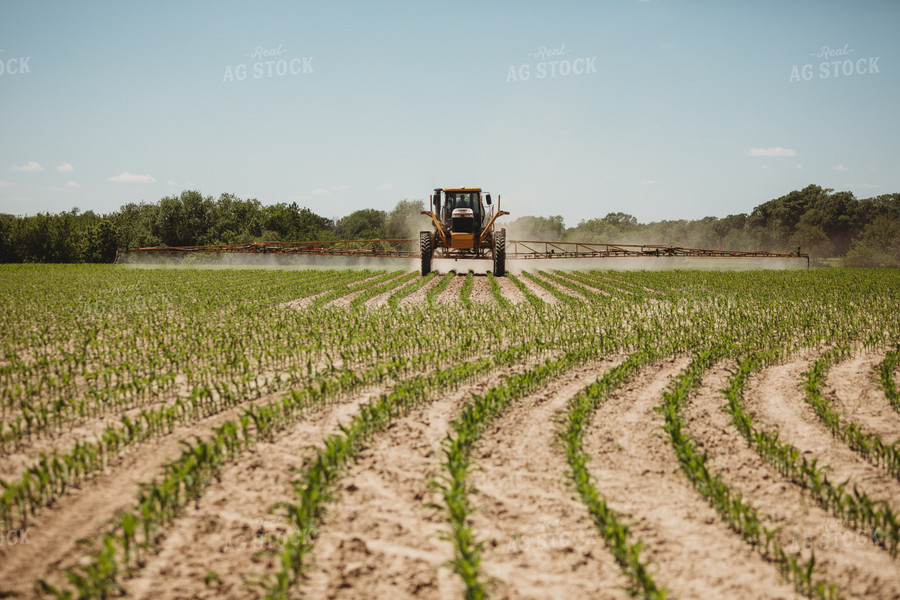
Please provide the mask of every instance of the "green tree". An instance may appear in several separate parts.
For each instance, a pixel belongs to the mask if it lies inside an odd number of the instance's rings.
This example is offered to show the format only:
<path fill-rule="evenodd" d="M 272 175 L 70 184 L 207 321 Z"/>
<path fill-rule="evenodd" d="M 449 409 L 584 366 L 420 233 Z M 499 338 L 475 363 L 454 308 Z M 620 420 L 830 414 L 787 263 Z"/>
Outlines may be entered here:
<path fill-rule="evenodd" d="M 374 239 L 386 237 L 385 226 L 387 216 L 385 212 L 377 209 L 360 209 L 343 218 L 337 223 L 336 232 L 340 239 Z"/>
<path fill-rule="evenodd" d="M 114 261 L 118 247 L 117 246 L 118 232 L 114 224 L 111 220 L 103 218 L 87 226 L 83 232 L 82 241 L 81 259 L 85 262 L 105 263 Z"/>
<path fill-rule="evenodd" d="M 183 191 L 180 196 L 166 197 L 160 200 L 159 207 L 153 233 L 167 246 L 182 246 L 199 245 L 208 239 L 208 235 L 214 203 L 211 197 L 204 198 L 199 191 Z"/>
<path fill-rule="evenodd" d="M 900 267 L 900 219 L 892 219 L 885 215 L 878 217 L 866 226 L 862 237 L 847 253 L 843 261 L 846 266 L 861 267 Z"/>

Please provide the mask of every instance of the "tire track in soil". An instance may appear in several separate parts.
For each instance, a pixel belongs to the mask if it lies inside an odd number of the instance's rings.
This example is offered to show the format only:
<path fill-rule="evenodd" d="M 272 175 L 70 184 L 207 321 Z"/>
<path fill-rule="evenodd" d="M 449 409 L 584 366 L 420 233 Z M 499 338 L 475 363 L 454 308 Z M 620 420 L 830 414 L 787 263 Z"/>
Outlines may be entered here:
<path fill-rule="evenodd" d="M 625 589 L 629 584 L 592 522 L 585 506 L 575 498 L 566 482 L 567 462 L 556 440 L 558 425 L 554 422 L 556 413 L 565 408 L 569 399 L 622 359 L 608 359 L 572 369 L 536 393 L 519 400 L 485 432 L 473 455 L 478 464 L 472 469 L 471 483 L 478 491 L 470 497 L 474 511 L 472 518 L 476 538 L 483 541 L 482 568 L 485 576 L 496 580 L 491 596 L 501 598 L 627 598 Z"/>
<path fill-rule="evenodd" d="M 900 483 L 883 470 L 872 465 L 841 441 L 833 437 L 830 431 L 815 414 L 812 408 L 804 399 L 804 392 L 801 386 L 804 379 L 803 373 L 808 369 L 814 356 L 804 354 L 785 363 L 769 367 L 749 378 L 744 394 L 746 408 L 751 412 L 762 428 L 778 431 L 781 440 L 793 445 L 809 458 L 817 458 L 823 466 L 829 465 L 828 477 L 835 483 L 850 479 L 851 485 L 856 484 L 874 500 L 886 500 L 894 509 L 900 507 Z"/>
<path fill-rule="evenodd" d="M 824 393 L 827 398 L 831 399 L 841 416 L 841 422 L 856 423 L 866 431 L 877 434 L 885 444 L 892 444 L 900 439 L 900 415 L 890 404 L 882 388 L 875 369 L 884 359 L 885 353 L 865 351 L 835 365 L 828 371 Z"/>
<path fill-rule="evenodd" d="M 803 559 L 809 559 L 809 549 L 814 547 L 816 559 L 816 579 L 823 578 L 829 583 L 838 585 L 842 593 L 850 597 L 884 599 L 900 597 L 900 574 L 889 555 L 874 545 L 866 534 L 846 527 L 829 512 L 821 508 L 799 487 L 776 472 L 747 444 L 731 422 L 731 418 L 722 408 L 728 404 L 722 392 L 730 375 L 727 364 L 720 364 L 710 369 L 685 410 L 685 430 L 697 441 L 698 451 L 708 453 L 710 471 L 719 475 L 767 518 L 766 527 L 780 528 L 777 539 L 786 551 L 803 550 Z"/>
<path fill-rule="evenodd" d="M 610 507 L 628 516 L 633 537 L 646 543 L 642 557 L 656 563 L 654 573 L 657 584 L 666 587 L 675 598 L 795 598 L 793 587 L 781 578 L 774 564 L 767 562 L 724 523 L 683 474 L 668 437 L 663 429 L 663 418 L 655 409 L 662 404 L 661 396 L 671 380 L 689 364 L 689 357 L 669 359 L 644 369 L 637 377 L 612 396 L 597 409 L 585 440 L 585 449 L 592 458 L 587 470 L 595 477 L 598 491 L 607 499 Z"/>
<path fill-rule="evenodd" d="M 140 573 L 124 585 L 129 596 L 142 599 L 237 598 L 260 598 L 264 591 L 259 586 L 246 586 L 242 575 L 258 576 L 276 571 L 278 556 L 258 554 L 260 550 L 278 548 L 265 540 L 267 536 L 289 541 L 297 536 L 288 522 L 271 510 L 277 502 L 295 501 L 292 469 L 302 468 L 305 460 L 313 457 L 326 437 L 354 417 L 362 404 L 378 397 L 385 389 L 360 393 L 344 402 L 324 406 L 308 414 L 306 418 L 277 435 L 272 442 L 262 442 L 236 461 L 222 469 L 219 479 L 207 488 L 198 503 L 186 507 L 182 516 L 164 530 L 165 539 Z M 218 582 L 208 586 L 204 583 L 205 575 L 213 571 L 218 575 Z"/>
<path fill-rule="evenodd" d="M 249 400 L 214 415 L 179 428 L 172 433 L 140 445 L 120 456 L 113 465 L 79 486 L 72 488 L 52 505 L 43 509 L 36 517 L 30 517 L 27 526 L 29 544 L 7 548 L 6 554 L 0 553 L 0 590 L 10 590 L 22 593 L 31 592 L 35 578 L 49 577 L 87 553 L 76 542 L 81 539 L 91 539 L 104 530 L 104 525 L 117 511 L 133 508 L 142 483 L 151 481 L 163 472 L 165 464 L 179 457 L 184 449 L 180 442 L 208 438 L 213 428 L 240 415 L 248 406 Z M 262 403 L 281 394 L 277 393 L 255 399 L 254 403 Z"/>
<path fill-rule="evenodd" d="M 472 394 L 482 393 L 506 375 L 525 371 L 529 363 L 501 369 L 456 391 L 437 397 L 428 404 L 391 424 L 387 431 L 373 440 L 342 479 L 339 501 L 329 506 L 313 555 L 314 564 L 301 591 L 305 597 L 334 599 L 351 598 L 460 598 L 463 590 L 460 578 L 444 565 L 453 558 L 452 544 L 439 538 L 449 529 L 444 511 L 426 506 L 440 501 L 440 495 L 429 488 L 430 476 L 441 471 L 441 443 L 456 413 Z"/>

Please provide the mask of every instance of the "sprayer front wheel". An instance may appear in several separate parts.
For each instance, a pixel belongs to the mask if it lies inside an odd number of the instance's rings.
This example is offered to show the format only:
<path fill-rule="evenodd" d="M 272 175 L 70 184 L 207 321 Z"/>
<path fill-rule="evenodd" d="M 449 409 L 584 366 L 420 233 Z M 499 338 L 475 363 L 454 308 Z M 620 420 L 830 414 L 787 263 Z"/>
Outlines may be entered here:
<path fill-rule="evenodd" d="M 432 237 L 431 233 L 427 231 L 424 231 L 420 233 L 421 272 L 422 277 L 431 273 L 433 252 Z"/>
<path fill-rule="evenodd" d="M 493 273 L 495 277 L 500 277 L 505 276 L 505 267 L 506 249 L 505 230 L 502 230 L 494 234 L 493 261 Z"/>

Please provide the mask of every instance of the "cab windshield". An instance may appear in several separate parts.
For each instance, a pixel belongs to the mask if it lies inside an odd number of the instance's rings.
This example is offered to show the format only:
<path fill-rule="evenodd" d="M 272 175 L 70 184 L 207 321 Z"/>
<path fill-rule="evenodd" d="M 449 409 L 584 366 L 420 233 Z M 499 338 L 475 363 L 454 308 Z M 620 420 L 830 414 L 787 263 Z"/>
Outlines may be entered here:
<path fill-rule="evenodd" d="M 481 204 L 479 192 L 445 192 L 444 201 L 444 214 L 449 217 L 454 209 L 459 208 L 469 208 L 473 210 L 476 221 L 480 221 L 481 215 Z"/>

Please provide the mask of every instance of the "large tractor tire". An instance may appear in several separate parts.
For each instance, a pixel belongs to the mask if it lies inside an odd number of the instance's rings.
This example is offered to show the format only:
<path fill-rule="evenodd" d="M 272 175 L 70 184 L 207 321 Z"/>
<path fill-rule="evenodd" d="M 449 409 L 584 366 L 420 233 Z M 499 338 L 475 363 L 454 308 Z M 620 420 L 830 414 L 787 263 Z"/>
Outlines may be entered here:
<path fill-rule="evenodd" d="M 432 266 L 433 251 L 432 236 L 427 230 L 420 233 L 421 270 L 421 275 L 426 276 L 431 272 Z"/>
<path fill-rule="evenodd" d="M 504 229 L 494 234 L 493 263 L 493 273 L 495 277 L 500 277 L 505 276 L 506 242 Z"/>

